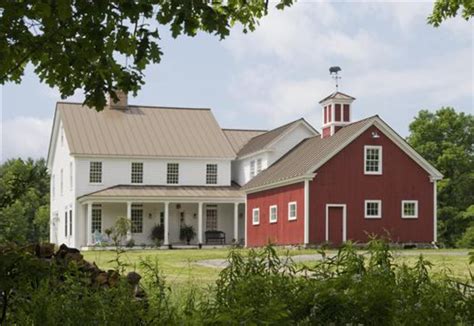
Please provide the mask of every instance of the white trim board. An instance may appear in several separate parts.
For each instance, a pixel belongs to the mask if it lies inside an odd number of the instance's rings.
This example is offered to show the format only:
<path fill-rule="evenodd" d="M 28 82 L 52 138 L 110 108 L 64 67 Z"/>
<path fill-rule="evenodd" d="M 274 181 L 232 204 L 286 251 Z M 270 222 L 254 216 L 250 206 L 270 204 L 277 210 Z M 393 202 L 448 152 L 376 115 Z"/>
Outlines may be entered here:
<path fill-rule="evenodd" d="M 333 207 L 336 208 L 342 208 L 343 210 L 343 217 L 342 215 L 343 221 L 343 227 L 342 242 L 348 241 L 347 240 L 347 209 L 346 204 L 336 204 L 332 203 L 330 204 L 326 204 L 325 228 L 325 241 L 328 242 L 329 240 L 329 208 Z"/>

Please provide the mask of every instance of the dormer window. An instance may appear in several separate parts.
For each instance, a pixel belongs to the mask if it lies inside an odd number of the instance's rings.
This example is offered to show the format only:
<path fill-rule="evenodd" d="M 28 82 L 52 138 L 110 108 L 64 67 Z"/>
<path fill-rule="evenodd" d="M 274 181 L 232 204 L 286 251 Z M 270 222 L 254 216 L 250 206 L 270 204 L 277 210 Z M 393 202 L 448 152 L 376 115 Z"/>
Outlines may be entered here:
<path fill-rule="evenodd" d="M 256 162 L 256 174 L 258 175 L 262 170 L 262 159 L 257 159 Z"/>
<path fill-rule="evenodd" d="M 372 146 L 366 145 L 368 146 L 364 146 L 364 174 L 373 175 L 382 175 L 382 146 Z"/>
<path fill-rule="evenodd" d="M 253 178 L 256 174 L 256 164 L 255 160 L 252 160 L 250 163 L 250 178 Z"/>

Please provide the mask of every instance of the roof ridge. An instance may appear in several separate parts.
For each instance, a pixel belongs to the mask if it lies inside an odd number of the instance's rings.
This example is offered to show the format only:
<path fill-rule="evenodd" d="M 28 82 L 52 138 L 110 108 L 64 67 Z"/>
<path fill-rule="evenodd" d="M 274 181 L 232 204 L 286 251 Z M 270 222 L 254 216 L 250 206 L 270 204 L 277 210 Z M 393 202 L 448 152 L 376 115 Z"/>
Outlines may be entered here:
<path fill-rule="evenodd" d="M 126 107 L 134 108 L 138 108 L 157 109 L 165 109 L 186 110 L 211 110 L 211 108 L 203 108 L 195 107 L 197 108 L 187 107 L 183 107 L 167 106 L 163 106 L 143 105 L 139 105 L 131 104 Z M 56 101 L 58 102 L 55 103 L 59 104 L 80 105 L 84 107 L 90 108 L 91 107 L 87 106 L 80 102 Z"/>

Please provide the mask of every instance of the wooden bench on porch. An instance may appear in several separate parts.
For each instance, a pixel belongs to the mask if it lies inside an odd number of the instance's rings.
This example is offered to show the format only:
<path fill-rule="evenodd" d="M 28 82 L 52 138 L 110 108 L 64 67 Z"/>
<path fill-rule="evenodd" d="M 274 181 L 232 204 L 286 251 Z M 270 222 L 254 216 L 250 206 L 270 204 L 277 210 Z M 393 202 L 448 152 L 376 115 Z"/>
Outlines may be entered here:
<path fill-rule="evenodd" d="M 205 231 L 205 242 L 207 245 L 210 241 L 216 243 L 225 244 L 226 240 L 225 239 L 225 233 L 222 231 L 215 230 Z"/>

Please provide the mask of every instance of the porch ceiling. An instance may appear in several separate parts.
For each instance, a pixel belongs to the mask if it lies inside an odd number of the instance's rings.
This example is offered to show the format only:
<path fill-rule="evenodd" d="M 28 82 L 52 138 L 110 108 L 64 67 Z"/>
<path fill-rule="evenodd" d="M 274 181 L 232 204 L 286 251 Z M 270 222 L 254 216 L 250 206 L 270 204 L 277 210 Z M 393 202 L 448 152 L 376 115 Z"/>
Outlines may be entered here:
<path fill-rule="evenodd" d="M 141 185 L 118 185 L 107 188 L 78 197 L 79 201 L 98 199 L 163 199 L 163 200 L 172 198 L 175 199 L 183 198 L 190 199 L 202 199 L 209 198 L 235 201 L 236 200 L 245 200 L 245 194 L 238 185 L 233 183 L 231 186 L 175 186 Z"/>

